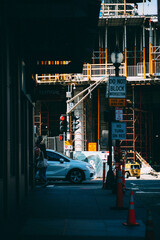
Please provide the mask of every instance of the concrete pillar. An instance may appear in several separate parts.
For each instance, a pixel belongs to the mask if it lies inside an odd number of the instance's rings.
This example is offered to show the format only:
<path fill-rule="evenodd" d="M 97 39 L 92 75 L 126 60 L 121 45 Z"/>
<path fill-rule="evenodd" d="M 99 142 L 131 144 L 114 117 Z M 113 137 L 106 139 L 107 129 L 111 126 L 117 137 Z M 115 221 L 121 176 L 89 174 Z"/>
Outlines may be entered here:
<path fill-rule="evenodd" d="M 84 111 L 83 107 L 84 107 L 83 101 L 75 108 L 74 113 L 75 116 L 79 117 L 79 129 L 75 131 L 74 139 L 74 143 L 75 151 L 84 151 Z M 81 88 L 77 90 L 75 90 L 74 95 L 76 95 L 84 89 Z M 74 104 L 76 104 L 82 97 L 78 98 L 80 99 L 75 99 Z"/>
<path fill-rule="evenodd" d="M 153 73 L 153 55 L 152 54 L 153 50 L 152 46 L 153 48 L 153 36 L 152 23 L 150 19 L 149 23 L 150 27 L 149 34 L 149 67 L 150 65 L 149 71 L 152 76 Z"/>
<path fill-rule="evenodd" d="M 146 76 L 146 72 L 145 59 L 145 28 L 143 24 L 143 75 L 145 80 Z"/>
<path fill-rule="evenodd" d="M 127 39 L 126 26 L 126 22 L 124 25 L 124 48 L 125 62 L 125 75 L 127 79 Z"/>

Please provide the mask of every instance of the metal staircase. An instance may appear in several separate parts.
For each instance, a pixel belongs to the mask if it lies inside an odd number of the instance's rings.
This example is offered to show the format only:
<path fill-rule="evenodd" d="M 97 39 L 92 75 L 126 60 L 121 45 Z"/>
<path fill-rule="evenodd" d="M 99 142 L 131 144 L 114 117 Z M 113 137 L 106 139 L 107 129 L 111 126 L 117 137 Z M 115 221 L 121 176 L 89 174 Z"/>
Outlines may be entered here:
<path fill-rule="evenodd" d="M 123 120 L 120 122 L 126 122 L 126 126 L 127 134 L 126 140 L 121 140 L 120 143 L 121 150 L 127 152 L 127 161 L 131 161 L 135 162 L 137 157 L 136 152 L 139 152 L 141 156 L 142 156 L 147 160 L 148 156 L 147 153 L 149 150 L 149 132 L 148 134 L 149 129 L 148 124 L 149 124 L 147 120 L 148 112 L 142 109 L 141 102 L 142 101 L 136 101 L 135 103 L 135 97 L 134 86 L 128 91 L 127 95 L 128 94 L 126 102 L 126 106 L 124 109 L 123 116 Z M 136 93 L 138 96 L 139 92 L 138 94 L 136 90 Z M 138 97 L 141 99 L 141 96 Z M 136 99 L 138 98 L 136 95 Z"/>

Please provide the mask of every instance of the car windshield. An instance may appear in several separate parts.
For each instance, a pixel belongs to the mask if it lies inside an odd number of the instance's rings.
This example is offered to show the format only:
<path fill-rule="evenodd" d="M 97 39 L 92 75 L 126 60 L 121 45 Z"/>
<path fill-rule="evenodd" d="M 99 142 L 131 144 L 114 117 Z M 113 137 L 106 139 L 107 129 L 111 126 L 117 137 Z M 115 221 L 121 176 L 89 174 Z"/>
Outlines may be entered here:
<path fill-rule="evenodd" d="M 48 160 L 51 161 L 59 161 L 61 158 L 64 159 L 65 162 L 70 162 L 70 160 L 74 160 L 60 153 L 52 151 L 48 149 L 47 148 L 47 152 Z"/>
<path fill-rule="evenodd" d="M 56 153 L 59 154 L 60 157 L 63 158 L 67 158 L 69 160 L 75 160 L 71 158 L 60 153 Z"/>
<path fill-rule="evenodd" d="M 131 165 L 131 169 L 139 169 L 139 165 Z"/>

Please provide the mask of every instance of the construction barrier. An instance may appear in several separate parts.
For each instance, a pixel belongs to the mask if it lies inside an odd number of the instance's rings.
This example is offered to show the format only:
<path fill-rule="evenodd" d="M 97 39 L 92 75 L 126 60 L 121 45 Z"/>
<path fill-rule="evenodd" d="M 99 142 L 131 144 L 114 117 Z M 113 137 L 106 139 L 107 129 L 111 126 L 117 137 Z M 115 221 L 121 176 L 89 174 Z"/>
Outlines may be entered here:
<path fill-rule="evenodd" d="M 135 217 L 134 202 L 133 191 L 131 191 L 130 198 L 129 209 L 128 213 L 127 222 L 124 222 L 123 225 L 128 226 L 137 226 L 140 224 L 136 222 Z"/>
<path fill-rule="evenodd" d="M 146 229 L 145 236 L 145 240 L 154 240 L 154 234 L 153 227 L 152 216 L 150 208 L 147 212 L 147 216 Z"/>
<path fill-rule="evenodd" d="M 105 184 L 106 174 L 106 163 L 108 162 L 103 162 L 103 184 L 102 188 L 105 188 Z"/>
<path fill-rule="evenodd" d="M 123 155 L 122 160 L 123 160 L 122 163 L 122 185 L 124 191 L 125 189 L 125 158 Z"/>
<path fill-rule="evenodd" d="M 122 174 L 121 167 L 119 164 L 118 168 L 118 172 L 117 185 L 117 198 L 116 207 L 119 208 L 123 208 L 123 195 L 122 180 Z"/>

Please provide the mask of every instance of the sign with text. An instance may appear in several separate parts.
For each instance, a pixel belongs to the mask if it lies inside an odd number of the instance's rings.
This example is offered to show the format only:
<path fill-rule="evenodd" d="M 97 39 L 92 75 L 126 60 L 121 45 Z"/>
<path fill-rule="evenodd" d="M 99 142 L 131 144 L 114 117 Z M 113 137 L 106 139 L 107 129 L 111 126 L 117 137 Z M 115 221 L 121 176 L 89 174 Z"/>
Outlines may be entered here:
<path fill-rule="evenodd" d="M 124 107 L 126 103 L 126 99 L 124 98 L 109 98 L 109 106 L 114 107 Z"/>
<path fill-rule="evenodd" d="M 119 140 L 126 139 L 126 122 L 120 123 L 116 122 L 112 122 L 112 140 Z"/>
<path fill-rule="evenodd" d="M 69 149 L 72 150 L 73 148 L 72 142 L 70 141 L 65 141 L 65 149 Z"/>
<path fill-rule="evenodd" d="M 115 110 L 115 120 L 118 121 L 123 120 L 123 109 L 121 108 L 116 107 Z"/>
<path fill-rule="evenodd" d="M 97 151 L 97 143 L 95 142 L 89 142 L 88 145 L 88 151 Z"/>
<path fill-rule="evenodd" d="M 116 77 L 116 76 L 114 77 L 110 76 L 109 79 L 108 94 L 109 98 L 126 98 L 126 77 Z"/>

